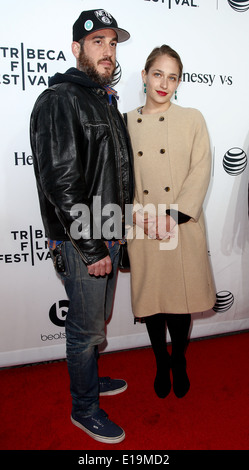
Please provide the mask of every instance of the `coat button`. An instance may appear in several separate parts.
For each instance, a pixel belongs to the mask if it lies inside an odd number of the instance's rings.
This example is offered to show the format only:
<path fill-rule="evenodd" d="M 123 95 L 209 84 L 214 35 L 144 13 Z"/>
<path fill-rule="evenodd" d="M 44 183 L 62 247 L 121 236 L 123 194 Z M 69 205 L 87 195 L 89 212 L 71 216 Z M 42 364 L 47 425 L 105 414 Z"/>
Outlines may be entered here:
<path fill-rule="evenodd" d="M 165 149 L 160 149 L 160 153 L 163 154 L 165 153 Z"/>
<path fill-rule="evenodd" d="M 139 151 L 137 155 L 140 157 L 144 154 L 143 153 L 142 151 Z"/>
<path fill-rule="evenodd" d="M 170 191 L 170 187 L 167 186 L 164 188 L 166 192 L 169 192 Z"/>
<path fill-rule="evenodd" d="M 137 120 L 138 123 L 141 123 L 142 121 L 141 117 L 140 119 L 139 117 Z"/>
<path fill-rule="evenodd" d="M 159 121 L 164 121 L 164 117 L 162 115 L 159 119 Z"/>
<path fill-rule="evenodd" d="M 149 192 L 148 190 L 144 190 L 143 193 L 147 195 Z"/>

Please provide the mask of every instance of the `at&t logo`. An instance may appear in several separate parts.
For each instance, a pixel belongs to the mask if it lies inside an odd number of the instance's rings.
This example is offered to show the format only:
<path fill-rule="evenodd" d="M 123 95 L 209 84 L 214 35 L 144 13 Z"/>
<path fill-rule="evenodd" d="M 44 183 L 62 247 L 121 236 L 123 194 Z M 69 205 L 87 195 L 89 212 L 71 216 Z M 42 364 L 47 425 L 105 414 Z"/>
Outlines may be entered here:
<path fill-rule="evenodd" d="M 218 313 L 223 313 L 229 310 L 232 306 L 234 302 L 234 297 L 232 293 L 228 291 L 221 291 L 216 294 L 216 302 L 214 307 L 213 308 L 214 311 Z"/>
<path fill-rule="evenodd" d="M 223 161 L 223 167 L 226 172 L 230 175 L 233 176 L 237 176 L 241 174 L 245 169 L 247 165 L 247 157 L 246 153 L 242 149 L 235 147 L 227 151 L 224 156 Z"/>
<path fill-rule="evenodd" d="M 228 3 L 235 11 L 240 12 L 245 12 L 245 11 L 249 10 L 249 0 L 228 0 Z"/>

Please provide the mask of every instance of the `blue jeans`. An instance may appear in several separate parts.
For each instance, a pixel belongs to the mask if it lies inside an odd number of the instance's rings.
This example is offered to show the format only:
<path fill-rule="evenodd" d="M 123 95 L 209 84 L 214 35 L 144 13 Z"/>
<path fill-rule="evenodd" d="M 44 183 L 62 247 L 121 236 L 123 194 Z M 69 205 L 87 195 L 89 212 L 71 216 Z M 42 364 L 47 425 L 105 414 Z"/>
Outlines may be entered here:
<path fill-rule="evenodd" d="M 117 243 L 109 249 L 113 267 L 111 274 L 103 277 L 97 277 L 89 275 L 87 268 L 76 250 L 70 241 L 62 242 L 61 251 L 65 267 L 64 273 L 60 275 L 65 287 L 69 300 L 69 307 L 66 319 L 66 349 L 68 368 L 70 379 L 70 389 L 72 397 L 72 415 L 75 419 L 89 416 L 99 410 L 98 360 L 98 347 L 105 339 L 105 323 L 111 314 L 113 303 L 114 293 L 116 282 L 119 253 L 119 244 Z"/>

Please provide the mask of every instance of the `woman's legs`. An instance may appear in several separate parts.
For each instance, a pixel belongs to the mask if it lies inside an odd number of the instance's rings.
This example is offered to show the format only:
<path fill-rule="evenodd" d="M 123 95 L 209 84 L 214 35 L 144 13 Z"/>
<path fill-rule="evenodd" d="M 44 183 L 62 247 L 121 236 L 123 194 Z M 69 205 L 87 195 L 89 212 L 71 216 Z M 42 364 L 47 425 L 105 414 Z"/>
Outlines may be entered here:
<path fill-rule="evenodd" d="M 169 393 L 171 389 L 170 372 L 170 367 L 172 368 L 173 382 L 173 388 L 175 395 L 179 398 L 183 397 L 188 392 L 190 385 L 186 370 L 185 350 L 187 345 L 189 331 L 191 320 L 191 314 L 156 314 L 149 317 L 145 318 L 145 322 L 150 339 L 153 351 L 156 359 L 157 371 L 154 383 L 154 389 L 159 398 L 165 398 Z M 172 352 L 171 359 L 167 350 L 166 337 L 166 323 L 168 328 L 172 344 Z"/>
<path fill-rule="evenodd" d="M 175 395 L 179 398 L 185 396 L 189 389 L 190 385 L 189 379 L 186 371 L 186 367 L 185 350 L 187 345 L 188 337 L 189 330 L 191 321 L 191 314 L 167 314 L 166 319 L 167 325 L 171 339 L 172 345 L 171 365 L 173 378 L 173 388 Z"/>
<path fill-rule="evenodd" d="M 147 329 L 150 339 L 153 351 L 156 359 L 157 371 L 154 383 L 154 387 L 155 391 L 159 398 L 165 398 L 169 393 L 171 389 L 170 372 L 170 357 L 167 350 L 166 339 L 166 314 L 156 314 L 146 318 L 145 321 Z"/>

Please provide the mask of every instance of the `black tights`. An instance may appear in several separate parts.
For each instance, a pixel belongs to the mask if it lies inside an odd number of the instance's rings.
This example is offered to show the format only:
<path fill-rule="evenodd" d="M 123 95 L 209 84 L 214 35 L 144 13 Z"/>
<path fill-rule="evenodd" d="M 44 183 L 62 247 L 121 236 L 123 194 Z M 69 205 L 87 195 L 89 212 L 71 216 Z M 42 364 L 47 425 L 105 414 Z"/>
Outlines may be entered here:
<path fill-rule="evenodd" d="M 186 394 L 190 385 L 186 370 L 185 350 L 187 345 L 189 331 L 191 320 L 191 314 L 156 314 L 146 318 L 145 321 L 147 329 L 156 361 L 157 368 L 157 372 L 154 384 L 155 391 L 160 398 L 167 396 L 171 389 L 170 372 L 170 368 L 172 369 L 173 379 L 173 388 L 176 395 L 180 398 Z M 167 350 L 166 337 L 166 324 L 170 335 L 172 346 L 172 353 L 170 358 Z"/>

